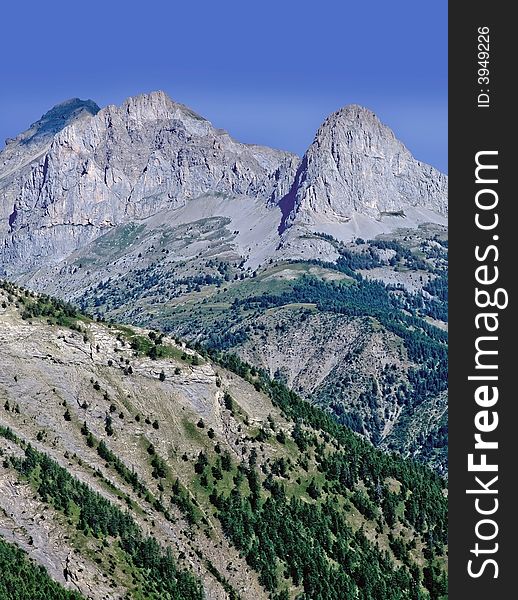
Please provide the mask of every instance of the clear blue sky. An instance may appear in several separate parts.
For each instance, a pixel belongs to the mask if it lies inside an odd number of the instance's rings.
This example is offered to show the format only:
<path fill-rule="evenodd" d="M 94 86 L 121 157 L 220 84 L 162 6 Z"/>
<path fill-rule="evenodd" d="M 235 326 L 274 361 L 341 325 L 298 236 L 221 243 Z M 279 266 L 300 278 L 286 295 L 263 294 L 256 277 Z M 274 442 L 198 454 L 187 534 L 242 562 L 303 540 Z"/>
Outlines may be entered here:
<path fill-rule="evenodd" d="M 419 159 L 447 171 L 447 0 L 363 0 L 277 1 L 215 0 L 180 2 L 174 0 L 120 1 L 111 0 L 79 2 L 68 0 L 29 1 L 15 0 L 2 6 L 2 35 L 0 39 L 0 141 L 17 134 L 52 106 L 69 97 L 91 98 L 101 106 L 122 101 L 128 96 L 161 88 L 176 100 L 186 104 L 241 141 L 266 144 L 302 154 L 311 141 L 318 127 L 326 115 L 348 103 L 360 103 L 374 110 Z"/>

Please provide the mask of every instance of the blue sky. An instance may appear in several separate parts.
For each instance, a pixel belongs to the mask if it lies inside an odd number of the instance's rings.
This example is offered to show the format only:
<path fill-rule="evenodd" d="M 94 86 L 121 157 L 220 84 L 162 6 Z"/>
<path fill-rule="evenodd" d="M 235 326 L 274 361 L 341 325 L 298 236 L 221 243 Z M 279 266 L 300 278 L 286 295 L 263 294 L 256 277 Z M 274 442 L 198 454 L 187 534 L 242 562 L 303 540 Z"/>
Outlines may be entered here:
<path fill-rule="evenodd" d="M 313 138 L 318 126 L 328 114 L 348 103 L 359 103 L 373 109 L 419 159 L 447 171 L 447 0 L 412 0 L 300 1 L 286 0 L 252 2 L 229 0 L 180 1 L 150 0 L 137 2 L 48 0 L 8 2 L 2 9 L 2 35 L 0 41 L 0 140 L 16 135 L 55 104 L 69 97 L 91 98 L 102 106 L 123 101 L 127 96 L 162 88 L 177 101 L 183 102 L 241 141 L 266 144 L 302 154 Z"/>

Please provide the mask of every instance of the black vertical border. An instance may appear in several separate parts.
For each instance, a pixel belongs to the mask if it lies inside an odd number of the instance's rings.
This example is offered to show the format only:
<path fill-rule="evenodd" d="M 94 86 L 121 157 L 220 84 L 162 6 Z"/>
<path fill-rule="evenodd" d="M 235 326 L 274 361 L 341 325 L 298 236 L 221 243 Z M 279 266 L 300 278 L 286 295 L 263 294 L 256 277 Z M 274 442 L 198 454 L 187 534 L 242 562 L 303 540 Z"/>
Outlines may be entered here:
<path fill-rule="evenodd" d="M 516 176 L 518 172 L 518 144 L 511 141 L 518 133 L 513 87 L 517 87 L 518 31 L 510 12 L 512 4 L 495 0 L 463 2 L 451 0 L 449 6 L 449 161 L 450 317 L 449 364 L 450 369 L 449 432 L 450 463 L 449 474 L 449 599 L 492 600 L 518 598 L 517 529 L 518 513 L 518 395 L 514 379 L 518 377 L 518 342 L 515 310 L 518 246 L 518 219 L 514 218 L 518 204 Z M 474 399 L 475 385 L 466 378 L 474 372 L 475 314 L 475 274 L 476 262 L 474 252 L 475 245 L 488 246 L 494 233 L 499 235 L 498 286 L 506 288 L 509 294 L 509 306 L 499 312 L 498 349 L 499 400 L 497 405 L 499 426 L 492 438 L 499 442 L 499 449 L 487 454 L 498 461 L 498 512 L 493 516 L 499 527 L 497 553 L 485 555 L 498 561 L 499 577 L 493 579 L 494 569 L 488 567 L 479 578 L 470 577 L 467 570 L 468 559 L 475 558 L 470 552 L 476 542 L 475 525 L 483 516 L 476 514 L 473 496 L 465 493 L 474 486 L 474 473 L 467 473 L 467 455 L 473 451 L 475 430 L 474 419 L 477 409 Z M 475 227 L 475 193 L 480 187 L 475 185 L 475 153 L 484 150 L 498 150 L 498 206 L 499 222 L 498 231 L 482 232 Z M 478 83 L 478 27 L 490 27 L 489 86 Z M 486 86 L 490 91 L 490 108 L 477 108 L 477 96 Z M 481 547 L 490 547 L 492 542 L 479 541 Z"/>

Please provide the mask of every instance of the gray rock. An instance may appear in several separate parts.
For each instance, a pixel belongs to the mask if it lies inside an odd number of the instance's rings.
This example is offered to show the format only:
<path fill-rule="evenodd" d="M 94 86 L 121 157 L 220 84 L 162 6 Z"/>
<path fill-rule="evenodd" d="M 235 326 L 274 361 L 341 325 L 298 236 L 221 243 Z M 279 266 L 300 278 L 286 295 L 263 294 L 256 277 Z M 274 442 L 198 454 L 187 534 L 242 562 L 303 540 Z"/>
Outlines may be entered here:
<path fill-rule="evenodd" d="M 73 98 L 58 104 L 41 117 L 41 119 L 31 125 L 29 129 L 14 138 L 6 140 L 6 146 L 0 155 L 0 173 L 2 178 L 14 170 L 19 168 L 35 159 L 41 154 L 48 150 L 54 136 L 67 126 L 78 120 L 89 117 L 98 113 L 100 109 L 96 103 L 91 100 L 84 101 L 77 98 Z"/>
<path fill-rule="evenodd" d="M 447 177 L 430 166 L 420 163 L 370 111 L 353 104 L 335 113 L 324 122 L 302 161 L 291 153 L 238 142 L 187 107 L 170 99 L 164 92 L 154 92 L 127 99 L 120 107 L 111 105 L 100 110 L 93 101 L 70 100 L 55 107 L 16 139 L 10 140 L 0 155 L 0 272 L 12 277 L 58 264 L 114 228 L 158 215 L 165 226 L 175 225 L 182 209 L 199 201 L 190 213 L 193 219 L 226 216 L 241 235 L 234 250 L 254 267 L 269 259 L 337 258 L 333 247 L 325 241 L 311 239 L 307 232 L 325 232 L 345 241 L 359 235 L 368 238 L 402 227 L 416 227 L 425 222 L 447 223 Z M 208 215 L 200 207 L 200 198 L 225 199 L 222 213 Z M 242 225 L 243 199 L 256 207 L 245 238 Z M 264 215 L 269 224 L 266 232 Z"/>
<path fill-rule="evenodd" d="M 63 112 L 60 105 L 51 111 L 36 125 L 8 145 L 1 156 L 0 192 L 2 196 L 0 214 L 0 236 L 3 240 L 0 263 L 8 274 L 29 269 L 50 262 L 57 262 L 116 225 L 145 218 L 160 211 L 183 206 L 188 200 L 207 193 L 264 198 L 265 203 L 274 203 L 289 190 L 299 159 L 292 154 L 264 147 L 241 144 L 186 107 L 173 101 L 162 91 L 130 98 L 120 107 L 109 106 L 97 112 L 92 104 L 71 101 L 73 109 L 69 124 L 60 129 L 52 116 Z M 37 140 L 37 152 L 27 149 L 28 139 Z"/>
<path fill-rule="evenodd" d="M 421 207 L 438 213 L 443 216 L 447 215 L 447 177 L 432 167 L 416 160 L 387 126 L 383 125 L 371 111 L 357 105 L 349 105 L 329 116 L 318 131 L 314 141 L 306 153 L 298 170 L 290 195 L 284 201 L 284 228 L 294 224 L 311 224 L 325 221 L 339 223 L 347 222 L 356 213 L 380 220 L 386 213 L 400 213 L 411 207 Z"/>

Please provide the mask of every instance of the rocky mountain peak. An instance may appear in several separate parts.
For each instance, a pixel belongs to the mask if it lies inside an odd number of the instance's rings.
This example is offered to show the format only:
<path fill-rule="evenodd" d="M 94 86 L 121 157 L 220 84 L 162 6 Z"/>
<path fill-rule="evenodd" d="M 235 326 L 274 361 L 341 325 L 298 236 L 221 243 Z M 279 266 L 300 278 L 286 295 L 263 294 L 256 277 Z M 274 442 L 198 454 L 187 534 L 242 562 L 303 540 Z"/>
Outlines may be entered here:
<path fill-rule="evenodd" d="M 406 147 L 397 139 L 392 131 L 369 109 L 354 104 L 346 106 L 329 116 L 319 129 L 300 166 L 294 186 L 291 191 L 291 211 L 286 219 L 286 225 L 294 223 L 311 223 L 321 221 L 348 222 L 356 213 L 377 219 L 386 213 L 399 213 L 413 207 L 423 208 L 443 215 L 447 215 L 447 178 L 437 170 L 414 159 Z"/>
<path fill-rule="evenodd" d="M 72 98 L 57 104 L 42 116 L 39 120 L 32 124 L 28 130 L 18 136 L 14 141 L 21 141 L 28 143 L 37 136 L 52 136 L 60 131 L 66 126 L 83 117 L 96 115 L 100 109 L 98 105 L 92 100 L 82 100 L 78 98 Z"/>
<path fill-rule="evenodd" d="M 187 129 L 194 134 L 205 134 L 213 128 L 208 120 L 196 113 L 186 106 L 173 100 L 163 91 L 153 91 L 153 92 L 141 94 L 130 97 L 119 107 L 112 105 L 105 108 L 104 112 L 108 114 L 118 113 L 121 117 L 134 123 L 143 124 L 149 122 L 155 122 L 177 120 L 181 121 Z"/>
<path fill-rule="evenodd" d="M 113 227 L 132 221 L 142 220 L 161 212 L 182 207 L 197 197 L 214 194 L 229 198 L 242 196 L 263 201 L 265 206 L 272 205 L 289 190 L 300 159 L 290 153 L 259 146 L 241 144 L 187 107 L 174 101 L 164 92 L 159 91 L 128 98 L 121 106 L 109 105 L 99 111 L 97 105 L 71 100 L 57 106 L 42 118 L 43 123 L 60 123 L 49 127 L 44 143 L 29 152 L 20 137 L 0 154 L 0 240 L 5 242 L 0 252 L 0 268 L 17 271 L 39 266 L 49 260 L 60 260 Z M 68 122 L 64 115 L 71 115 Z"/>
<path fill-rule="evenodd" d="M 267 232 L 273 248 L 293 256 L 321 256 L 322 248 L 310 246 L 304 230 L 324 232 L 344 240 L 357 236 L 371 238 L 382 232 L 429 222 L 445 223 L 447 212 L 447 178 L 435 169 L 418 161 L 372 111 L 357 105 L 346 106 L 326 118 L 302 160 L 290 153 L 261 146 L 242 144 L 186 106 L 175 101 L 161 90 L 128 98 L 120 106 L 110 105 L 100 109 L 93 101 L 74 98 L 57 105 L 0 152 L 0 272 L 25 272 L 51 262 L 59 262 L 113 228 L 183 208 L 198 198 L 217 197 L 228 203 L 220 210 L 237 218 L 235 198 L 246 198 L 261 205 L 260 217 L 246 229 L 252 233 L 244 248 L 245 255 L 258 263 L 267 257 L 262 247 L 255 258 L 251 247 L 266 235 L 260 228 L 262 217 L 276 212 Z"/>
<path fill-rule="evenodd" d="M 79 114 L 84 111 L 89 114 L 94 115 L 98 113 L 100 109 L 96 102 L 90 99 L 86 100 L 82 100 L 76 97 L 77 98 L 71 98 L 57 104 L 44 114 L 37 124 L 40 124 L 56 122 L 56 123 L 60 120 L 68 122 Z"/>
<path fill-rule="evenodd" d="M 361 128 L 375 128 L 384 129 L 389 136 L 394 137 L 393 133 L 387 126 L 383 125 L 375 113 L 366 107 L 356 104 L 349 104 L 342 107 L 329 115 L 324 121 L 319 129 L 316 137 L 318 137 L 319 133 L 327 129 L 337 126 L 352 128 L 356 125 Z"/>
<path fill-rule="evenodd" d="M 315 139 L 316 144 L 325 144 L 332 140 L 343 144 L 339 151 L 362 151 L 366 153 L 380 151 L 382 146 L 394 142 L 398 145 L 400 151 L 409 155 L 408 151 L 401 143 L 397 141 L 394 134 L 390 128 L 384 125 L 372 111 L 359 105 L 352 104 L 346 106 L 331 114 L 323 123 L 317 132 Z"/>
<path fill-rule="evenodd" d="M 6 139 L 6 146 L 0 154 L 0 178 L 21 167 L 34 159 L 43 152 L 47 150 L 54 136 L 71 124 L 96 115 L 100 110 L 99 106 L 92 100 L 82 100 L 78 98 L 72 98 L 58 104 L 45 113 L 40 119 L 35 122 L 25 131 L 14 138 Z"/>

